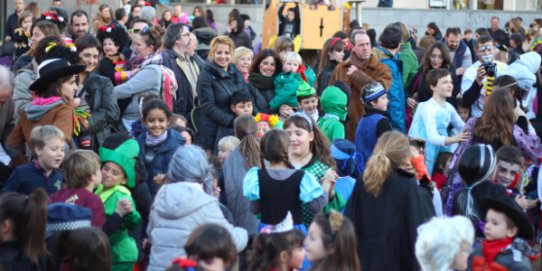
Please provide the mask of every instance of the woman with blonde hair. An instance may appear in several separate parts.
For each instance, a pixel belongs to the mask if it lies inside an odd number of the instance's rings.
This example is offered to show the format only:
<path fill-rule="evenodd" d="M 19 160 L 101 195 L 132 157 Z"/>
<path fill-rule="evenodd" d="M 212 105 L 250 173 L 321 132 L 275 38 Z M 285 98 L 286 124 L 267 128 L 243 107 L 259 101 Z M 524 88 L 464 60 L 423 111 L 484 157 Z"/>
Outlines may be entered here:
<path fill-rule="evenodd" d="M 204 68 L 200 73 L 197 82 L 196 88 L 200 102 L 200 106 L 202 113 L 198 119 L 198 144 L 208 151 L 214 149 L 214 143 L 220 139 L 215 139 L 219 126 L 232 127 L 235 117 L 230 108 L 230 100 L 234 92 L 247 89 L 243 76 L 232 62 L 232 58 L 235 49 L 234 42 L 228 36 L 217 36 L 211 41 L 210 50 L 207 61 Z"/>
<path fill-rule="evenodd" d="M 418 263 L 415 259 L 414 244 L 416 239 L 418 226 L 433 216 L 422 205 L 420 192 L 413 174 L 402 169 L 408 166 L 411 152 L 408 138 L 399 132 L 393 131 L 384 133 L 378 140 L 373 153 L 368 162 L 361 181 L 357 181 L 345 210 L 345 215 L 353 221 L 358 240 L 358 255 L 362 264 L 362 270 L 420 270 Z"/>

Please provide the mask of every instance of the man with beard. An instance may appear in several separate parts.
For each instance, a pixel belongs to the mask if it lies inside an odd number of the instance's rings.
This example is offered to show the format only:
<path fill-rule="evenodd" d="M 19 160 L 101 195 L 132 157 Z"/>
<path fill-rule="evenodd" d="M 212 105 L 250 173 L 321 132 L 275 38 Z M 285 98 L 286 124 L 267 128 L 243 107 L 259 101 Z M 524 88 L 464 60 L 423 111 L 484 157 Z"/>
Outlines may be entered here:
<path fill-rule="evenodd" d="M 337 65 L 330 79 L 329 85 L 331 85 L 336 81 L 342 81 L 350 87 L 352 92 L 352 96 L 350 100 L 350 108 L 348 111 L 349 117 L 346 122 L 346 138 L 353 141 L 359 120 L 363 115 L 365 110 L 360 98 L 362 95 L 361 90 L 367 84 L 374 81 L 381 83 L 386 90 L 390 88 L 392 77 L 389 68 L 384 64 L 380 62 L 378 58 L 372 52 L 370 38 L 365 31 L 361 31 L 352 38 L 356 41 L 356 47 L 352 49 L 350 57 L 345 61 Z"/>
<path fill-rule="evenodd" d="M 472 57 L 471 52 L 468 46 L 461 38 L 461 33 L 459 27 L 451 27 L 446 30 L 445 43 L 449 50 L 453 65 L 456 69 L 454 74 L 458 77 L 461 78 L 467 68 L 472 65 Z"/>
<path fill-rule="evenodd" d="M 71 34 L 74 41 L 85 34 L 89 33 L 89 18 L 86 12 L 80 9 L 74 11 L 71 15 L 70 22 L 71 22 L 70 27 L 70 34 Z"/>

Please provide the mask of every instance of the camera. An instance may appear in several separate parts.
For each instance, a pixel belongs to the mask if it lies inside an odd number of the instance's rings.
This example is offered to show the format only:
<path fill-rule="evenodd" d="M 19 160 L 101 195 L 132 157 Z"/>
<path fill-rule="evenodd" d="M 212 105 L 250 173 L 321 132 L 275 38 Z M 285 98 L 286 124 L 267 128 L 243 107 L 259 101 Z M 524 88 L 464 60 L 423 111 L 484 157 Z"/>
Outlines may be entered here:
<path fill-rule="evenodd" d="M 488 63 L 485 63 L 481 65 L 485 69 L 487 76 L 494 77 L 496 72 L 496 64 L 492 62 Z"/>

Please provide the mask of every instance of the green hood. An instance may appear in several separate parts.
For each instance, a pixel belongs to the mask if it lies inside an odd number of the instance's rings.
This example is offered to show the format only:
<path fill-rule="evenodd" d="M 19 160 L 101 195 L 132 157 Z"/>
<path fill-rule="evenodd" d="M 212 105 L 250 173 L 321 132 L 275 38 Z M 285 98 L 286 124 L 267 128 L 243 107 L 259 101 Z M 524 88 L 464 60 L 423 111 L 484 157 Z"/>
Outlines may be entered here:
<path fill-rule="evenodd" d="M 341 121 L 345 121 L 347 113 L 346 108 L 347 100 L 347 96 L 342 90 L 337 87 L 333 86 L 328 86 L 323 92 L 321 98 L 321 105 L 323 112 L 327 114 L 331 114 L 335 115 L 339 117 Z"/>

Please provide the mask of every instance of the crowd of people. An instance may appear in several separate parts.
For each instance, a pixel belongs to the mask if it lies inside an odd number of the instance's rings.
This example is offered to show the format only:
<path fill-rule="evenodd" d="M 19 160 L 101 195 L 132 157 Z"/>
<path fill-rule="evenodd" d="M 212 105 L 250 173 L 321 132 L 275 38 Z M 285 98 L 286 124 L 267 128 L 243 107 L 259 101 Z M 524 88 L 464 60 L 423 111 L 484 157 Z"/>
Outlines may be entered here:
<path fill-rule="evenodd" d="M 197 6 L 190 16 L 179 5 L 158 17 L 152 4 L 141 0 L 114 10 L 102 3 L 94 16 L 78 9 L 69 14 L 54 0 L 49 8 L 14 0 L 15 11 L 7 20 L 0 61 L 0 270 L 246 270 L 255 271 L 323 270 L 531 270 L 533 262 L 540 258 L 542 147 L 541 99 L 542 19 L 536 19 L 526 32 L 519 17 L 511 20 L 506 31 L 499 28 L 499 17 L 492 17 L 490 28 L 464 29 L 449 27 L 443 35 L 435 23 L 429 23 L 424 37 L 418 39 L 403 22 L 389 23 L 378 37 L 375 30 L 352 20 L 348 33 L 338 31 L 323 44 L 316 64 L 307 63 L 294 48 L 294 40 L 303 38 L 300 28 L 299 5 L 279 12 L 279 34 L 271 49 L 253 42 L 257 35 L 250 26 L 250 17 L 234 9 L 229 15 L 227 33 L 218 35 L 211 10 Z"/>

